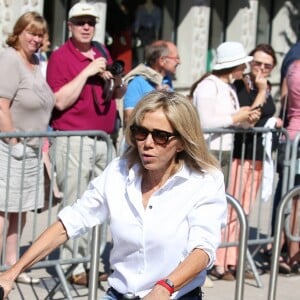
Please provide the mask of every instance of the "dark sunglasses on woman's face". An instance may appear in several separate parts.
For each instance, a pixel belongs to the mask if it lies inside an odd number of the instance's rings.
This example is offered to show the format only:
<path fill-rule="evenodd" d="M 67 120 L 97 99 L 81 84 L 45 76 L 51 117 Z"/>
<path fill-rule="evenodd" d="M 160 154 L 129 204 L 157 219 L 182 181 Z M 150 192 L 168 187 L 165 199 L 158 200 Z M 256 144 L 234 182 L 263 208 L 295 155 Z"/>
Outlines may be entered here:
<path fill-rule="evenodd" d="M 164 145 L 168 144 L 170 138 L 173 137 L 178 136 L 178 133 L 173 133 L 161 130 L 155 129 L 151 131 L 143 127 L 135 124 L 130 126 L 130 129 L 133 136 L 135 140 L 139 141 L 143 141 L 147 138 L 150 133 L 151 135 L 153 140 L 156 144 L 160 145 Z"/>
<path fill-rule="evenodd" d="M 96 20 L 88 19 L 75 19 L 71 20 L 71 23 L 76 26 L 85 26 L 83 25 L 87 24 L 91 27 L 94 27 L 96 24 Z"/>

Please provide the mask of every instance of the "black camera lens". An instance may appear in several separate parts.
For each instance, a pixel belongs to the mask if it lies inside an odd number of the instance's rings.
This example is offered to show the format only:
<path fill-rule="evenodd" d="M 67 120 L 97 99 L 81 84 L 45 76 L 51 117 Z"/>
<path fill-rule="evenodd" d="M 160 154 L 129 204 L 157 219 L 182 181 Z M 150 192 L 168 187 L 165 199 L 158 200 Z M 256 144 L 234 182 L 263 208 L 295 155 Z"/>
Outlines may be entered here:
<path fill-rule="evenodd" d="M 121 75 L 124 71 L 124 65 L 125 65 L 123 61 L 122 60 L 118 60 L 114 62 L 110 65 L 107 65 L 106 69 L 112 73 L 112 75 Z"/>

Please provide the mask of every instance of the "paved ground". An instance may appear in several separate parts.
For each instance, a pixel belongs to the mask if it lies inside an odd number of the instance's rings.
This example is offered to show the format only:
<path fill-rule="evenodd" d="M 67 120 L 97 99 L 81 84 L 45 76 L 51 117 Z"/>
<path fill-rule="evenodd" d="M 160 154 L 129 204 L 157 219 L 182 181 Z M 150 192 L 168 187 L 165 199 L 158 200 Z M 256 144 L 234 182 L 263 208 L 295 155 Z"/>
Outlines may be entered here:
<path fill-rule="evenodd" d="M 49 292 L 54 286 L 58 280 L 54 272 L 50 270 L 41 269 L 37 270 L 32 270 L 30 274 L 41 279 L 40 284 L 34 286 L 23 284 L 16 284 L 14 289 L 10 295 L 9 300 L 13 300 L 26 299 L 26 300 L 45 299 Z M 279 276 L 276 296 L 277 294 L 276 300 L 283 299 L 296 300 L 300 300 L 300 291 L 299 287 L 300 281 L 300 276 Z M 214 286 L 211 288 L 203 288 L 205 295 L 204 300 L 234 300 L 235 292 L 235 282 L 213 281 Z M 263 288 L 258 288 L 254 280 L 246 280 L 244 292 L 244 300 L 268 300 L 268 295 L 269 275 L 265 273 L 260 277 L 263 284 Z M 88 289 L 80 286 L 72 285 L 70 287 L 73 299 L 88 299 Z M 27 246 L 31 243 L 32 237 L 33 224 L 29 216 L 22 239 L 22 244 Z M 48 220 L 48 212 L 46 211 L 38 216 L 37 227 L 41 230 L 45 227 Z M 98 288 L 98 298 L 100 299 L 107 287 L 107 283 L 105 282 Z M 58 300 L 61 299 L 65 299 L 62 291 L 58 291 L 52 299 Z M 55 218 L 56 213 L 54 208 L 51 223 Z"/>
<path fill-rule="evenodd" d="M 49 277 L 49 274 L 42 274 L 44 272 L 36 270 L 33 274 L 38 275 L 42 275 L 42 279 L 40 284 L 36 286 L 31 286 L 23 284 L 17 284 L 16 287 L 9 297 L 10 300 L 27 299 L 25 300 L 44 299 L 47 295 L 47 290 L 51 289 L 55 283 L 55 278 Z M 277 300 L 281 299 L 298 300 L 300 299 L 300 291 L 299 286 L 300 280 L 300 276 L 292 276 L 288 277 L 284 276 L 279 276 L 276 297 Z M 214 286 L 211 288 L 203 288 L 205 295 L 204 300 L 234 300 L 235 290 L 235 282 L 214 281 Z M 268 293 L 269 275 L 265 274 L 261 276 L 263 284 L 263 288 L 259 288 L 255 285 L 255 281 L 247 280 L 245 283 L 244 300 L 268 300 Z M 71 286 L 71 291 L 74 299 L 88 299 L 88 289 L 77 286 Z M 107 283 L 103 283 L 98 290 L 98 298 L 100 299 L 107 287 Z M 58 292 L 52 299 L 65 299 L 62 293 Z"/>

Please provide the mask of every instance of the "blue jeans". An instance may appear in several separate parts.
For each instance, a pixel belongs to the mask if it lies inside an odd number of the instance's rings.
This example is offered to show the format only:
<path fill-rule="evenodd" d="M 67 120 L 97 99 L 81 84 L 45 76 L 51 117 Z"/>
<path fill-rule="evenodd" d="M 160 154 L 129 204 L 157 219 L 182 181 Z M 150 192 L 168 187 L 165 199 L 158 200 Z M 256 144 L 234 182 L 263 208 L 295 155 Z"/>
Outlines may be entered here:
<path fill-rule="evenodd" d="M 108 291 L 100 300 L 120 300 L 114 293 L 109 290 Z M 178 299 L 179 300 L 202 300 L 202 293 L 201 291 L 199 296 L 193 296 L 187 297 L 183 296 Z"/>

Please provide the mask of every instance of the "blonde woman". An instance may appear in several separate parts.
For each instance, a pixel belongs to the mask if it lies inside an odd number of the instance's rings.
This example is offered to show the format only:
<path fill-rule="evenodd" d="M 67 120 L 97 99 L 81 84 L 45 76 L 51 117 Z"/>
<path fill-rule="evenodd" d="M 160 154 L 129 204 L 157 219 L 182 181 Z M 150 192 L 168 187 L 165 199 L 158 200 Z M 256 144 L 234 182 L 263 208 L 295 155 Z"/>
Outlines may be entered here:
<path fill-rule="evenodd" d="M 222 227 L 226 219 L 226 201 L 223 175 L 218 169 L 216 160 L 208 151 L 200 126 L 199 118 L 193 106 L 184 96 L 174 93 L 153 91 L 146 96 L 138 103 L 129 120 L 125 135 L 129 148 L 122 157 L 114 159 L 102 174 L 91 182 L 87 191 L 74 204 L 63 209 L 59 214 L 59 220 L 42 234 L 23 257 L 10 269 L 0 275 L 0 285 L 4 287 L 6 297 L 11 288 L 13 280 L 24 270 L 70 238 L 74 238 L 82 234 L 95 225 L 103 222 L 109 217 L 112 236 L 114 244 L 110 257 L 113 273 L 108 277 L 109 288 L 103 300 L 117 300 L 130 295 L 132 299 L 152 299 L 169 300 L 171 296 L 175 299 L 188 300 L 202 300 L 201 287 L 205 281 L 206 270 L 214 264 L 216 250 L 220 242 Z"/>

